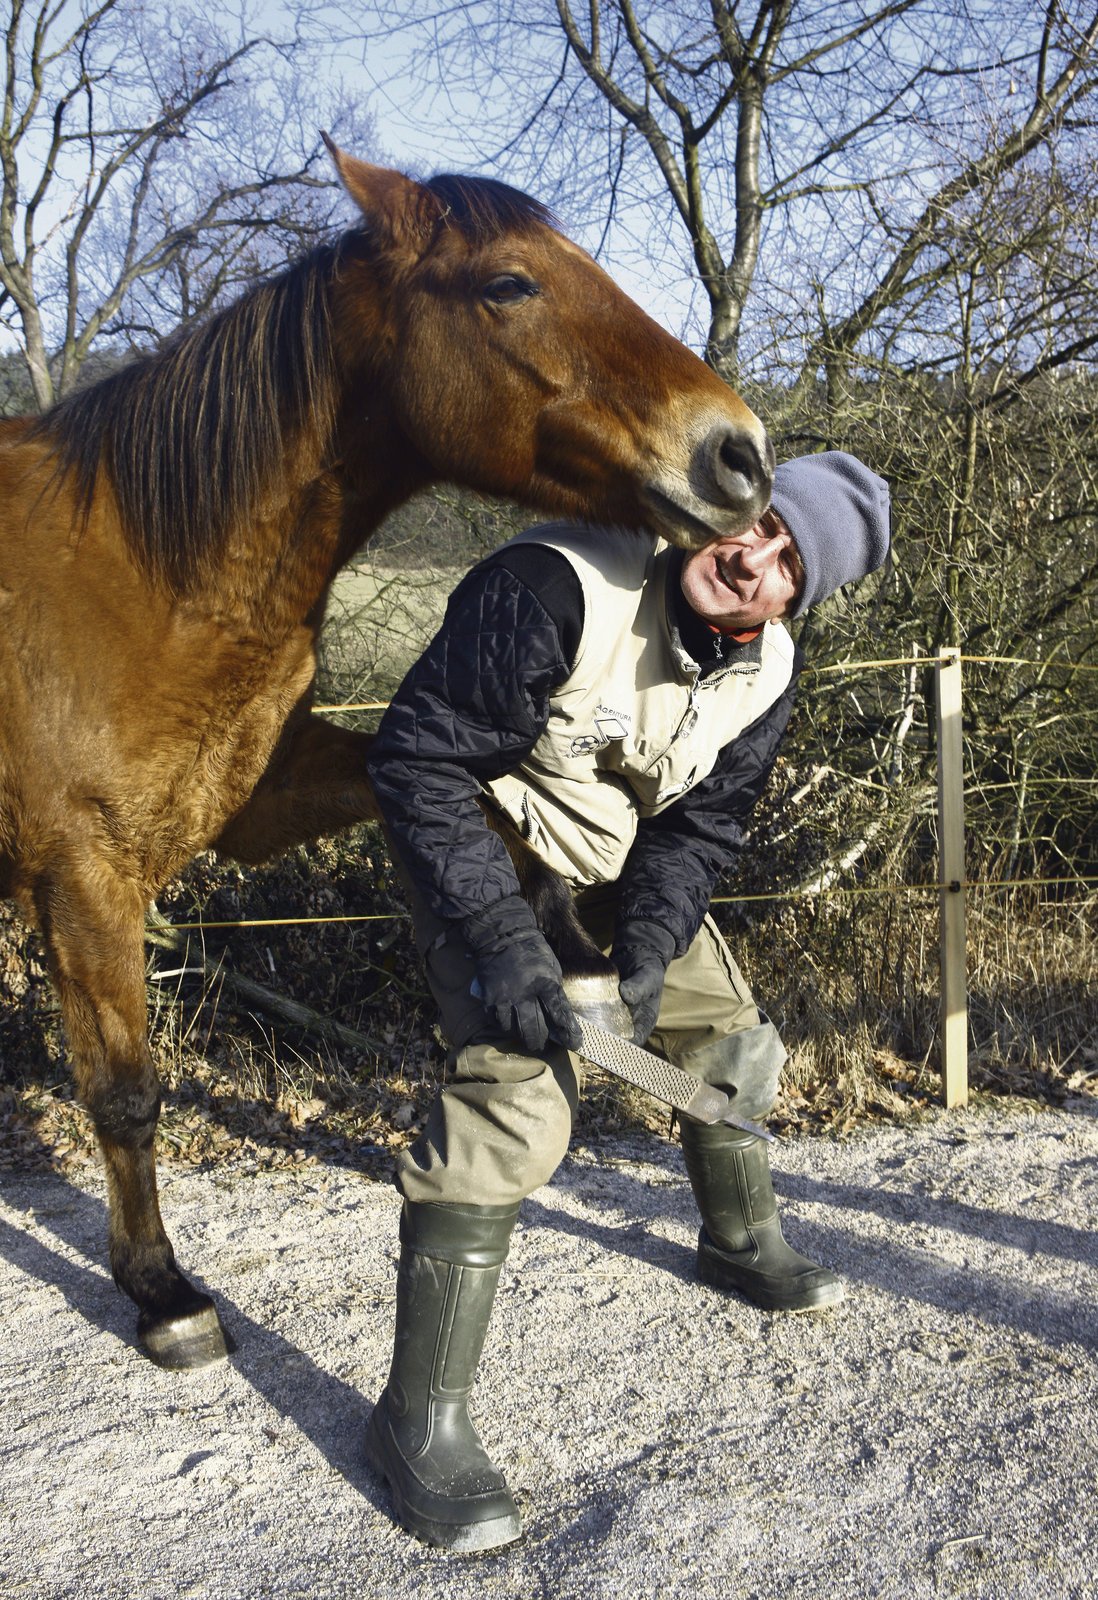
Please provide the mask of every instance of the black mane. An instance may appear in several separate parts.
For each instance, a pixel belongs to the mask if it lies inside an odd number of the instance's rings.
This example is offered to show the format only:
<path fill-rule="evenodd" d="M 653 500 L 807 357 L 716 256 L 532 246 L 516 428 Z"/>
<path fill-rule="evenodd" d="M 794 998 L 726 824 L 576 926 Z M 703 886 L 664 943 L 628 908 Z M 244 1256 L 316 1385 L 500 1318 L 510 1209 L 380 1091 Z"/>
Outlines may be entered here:
<path fill-rule="evenodd" d="M 327 434 L 332 428 L 336 386 L 327 289 L 338 247 L 324 246 L 273 280 L 263 282 L 202 325 L 182 331 L 158 351 L 65 398 L 43 417 L 38 427 L 56 447 L 62 468 L 73 471 L 84 510 L 90 509 L 100 470 L 105 467 L 116 495 L 125 534 L 142 568 L 179 592 L 189 587 L 219 556 L 229 529 L 255 505 L 283 461 L 288 433 L 305 425 Z"/>

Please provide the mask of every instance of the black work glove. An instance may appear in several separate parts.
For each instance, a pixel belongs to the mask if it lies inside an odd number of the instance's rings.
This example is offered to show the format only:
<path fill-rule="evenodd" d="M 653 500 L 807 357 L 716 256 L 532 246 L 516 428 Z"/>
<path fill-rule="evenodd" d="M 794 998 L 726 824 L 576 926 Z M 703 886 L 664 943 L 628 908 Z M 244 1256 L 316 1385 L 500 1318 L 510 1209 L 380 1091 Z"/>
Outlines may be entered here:
<path fill-rule="evenodd" d="M 617 926 L 611 956 L 619 975 L 619 994 L 632 1015 L 634 1029 L 633 1042 L 638 1045 L 645 1045 L 657 1021 L 667 967 L 675 954 L 675 939 L 667 929 L 650 920 L 625 920 Z"/>
<path fill-rule="evenodd" d="M 537 925 L 528 904 L 517 894 L 493 903 L 490 907 L 463 920 L 460 928 L 473 953 L 476 977 L 473 990 L 503 1030 L 517 1038 L 527 1052 L 538 1054 L 551 1038 L 574 1051 L 582 1042 L 580 1027 L 562 986 L 562 968 Z"/>

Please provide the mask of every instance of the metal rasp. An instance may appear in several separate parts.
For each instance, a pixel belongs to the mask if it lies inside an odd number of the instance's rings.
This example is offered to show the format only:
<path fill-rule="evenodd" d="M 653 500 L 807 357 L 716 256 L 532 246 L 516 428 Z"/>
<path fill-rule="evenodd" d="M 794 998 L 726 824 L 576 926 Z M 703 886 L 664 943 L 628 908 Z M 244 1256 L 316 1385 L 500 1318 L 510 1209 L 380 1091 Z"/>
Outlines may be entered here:
<path fill-rule="evenodd" d="M 680 1068 L 590 1018 L 593 1013 L 631 1027 L 629 1015 L 614 988 L 611 996 L 606 979 L 567 979 L 565 989 L 579 1022 L 583 1043 L 579 1052 L 585 1059 L 705 1124 L 724 1123 L 771 1142 L 775 1137 L 766 1128 L 733 1112 L 730 1098 L 723 1090 L 707 1085 Z"/>

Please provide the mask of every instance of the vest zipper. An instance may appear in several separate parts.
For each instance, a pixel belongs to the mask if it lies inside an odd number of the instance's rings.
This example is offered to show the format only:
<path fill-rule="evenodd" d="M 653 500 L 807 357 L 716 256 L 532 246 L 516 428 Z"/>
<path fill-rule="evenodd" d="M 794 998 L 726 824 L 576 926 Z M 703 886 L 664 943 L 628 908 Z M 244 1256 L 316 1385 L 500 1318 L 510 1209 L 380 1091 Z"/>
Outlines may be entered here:
<path fill-rule="evenodd" d="M 690 735 L 698 720 L 697 700 L 699 692 L 700 672 L 695 669 L 690 678 L 687 705 L 680 720 L 667 745 L 660 750 L 643 770 L 644 774 L 650 772 L 663 759 L 674 743 Z M 686 787 L 685 783 L 660 792 L 656 798 L 656 803 Z"/>

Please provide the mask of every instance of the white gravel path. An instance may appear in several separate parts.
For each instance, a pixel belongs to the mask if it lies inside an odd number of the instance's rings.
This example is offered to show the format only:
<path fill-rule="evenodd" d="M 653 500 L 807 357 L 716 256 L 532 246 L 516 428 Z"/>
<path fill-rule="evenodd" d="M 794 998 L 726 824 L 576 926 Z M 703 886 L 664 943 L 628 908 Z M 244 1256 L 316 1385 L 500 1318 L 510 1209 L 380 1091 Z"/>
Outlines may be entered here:
<path fill-rule="evenodd" d="M 642 1134 L 576 1150 L 550 1186 L 525 1205 L 491 1328 L 474 1406 L 483 1437 L 514 1487 L 528 1525 L 523 1542 L 487 1558 L 456 1558 L 421 1548 L 393 1526 L 359 1451 L 363 1424 L 388 1369 L 397 1193 L 338 1167 L 277 1174 L 168 1169 L 163 1182 L 164 1212 L 182 1262 L 214 1288 L 239 1349 L 228 1364 L 187 1376 L 158 1371 L 133 1346 L 130 1311 L 103 1267 L 104 1192 L 98 1178 L 0 1175 L 0 1596 L 50 1600 L 273 1597 L 697 1600 L 979 1596 L 994 1600 L 1094 1600 L 1098 1597 L 1098 1107 L 1093 1101 L 1064 1110 L 937 1112 L 916 1127 L 872 1129 L 842 1142 L 799 1138 L 774 1147 L 788 1233 L 847 1277 L 848 1301 L 833 1314 L 772 1317 L 696 1284 L 691 1275 L 695 1221 L 676 1146 Z"/>

